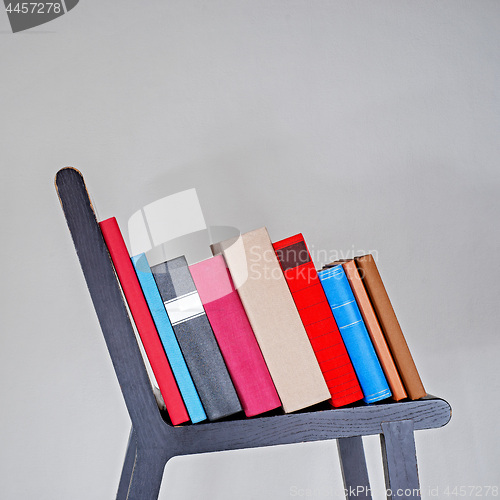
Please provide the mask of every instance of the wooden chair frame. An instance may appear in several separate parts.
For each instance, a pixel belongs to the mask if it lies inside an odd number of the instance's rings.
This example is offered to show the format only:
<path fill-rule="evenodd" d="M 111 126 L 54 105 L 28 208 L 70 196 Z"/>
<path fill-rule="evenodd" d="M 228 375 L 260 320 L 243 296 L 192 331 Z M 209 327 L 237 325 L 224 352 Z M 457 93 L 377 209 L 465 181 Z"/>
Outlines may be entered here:
<path fill-rule="evenodd" d="M 64 168 L 56 174 L 56 187 L 98 318 L 125 401 L 132 425 L 126 454 L 116 498 L 120 500 L 157 500 L 165 466 L 169 459 L 175 456 L 303 442 L 337 439 L 345 490 L 347 498 L 371 498 L 368 476 L 361 436 L 380 434 L 388 498 L 420 498 L 418 474 L 413 430 L 436 428 L 446 425 L 451 417 L 451 408 L 445 400 L 430 396 L 417 401 L 393 402 L 363 406 L 288 414 L 174 427 L 160 410 L 154 395 L 114 269 L 81 174 L 74 168 Z"/>

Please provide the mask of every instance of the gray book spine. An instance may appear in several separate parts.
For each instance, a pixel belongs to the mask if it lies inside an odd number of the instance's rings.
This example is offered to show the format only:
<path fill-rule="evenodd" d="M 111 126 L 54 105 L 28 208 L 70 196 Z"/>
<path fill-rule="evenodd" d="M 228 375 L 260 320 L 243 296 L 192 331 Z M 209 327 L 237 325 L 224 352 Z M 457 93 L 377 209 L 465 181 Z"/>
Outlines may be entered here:
<path fill-rule="evenodd" d="M 242 408 L 222 356 L 189 270 L 186 259 L 182 256 L 152 267 L 152 271 L 161 296 L 164 303 L 182 352 L 209 420 L 217 420 L 239 412 Z"/>

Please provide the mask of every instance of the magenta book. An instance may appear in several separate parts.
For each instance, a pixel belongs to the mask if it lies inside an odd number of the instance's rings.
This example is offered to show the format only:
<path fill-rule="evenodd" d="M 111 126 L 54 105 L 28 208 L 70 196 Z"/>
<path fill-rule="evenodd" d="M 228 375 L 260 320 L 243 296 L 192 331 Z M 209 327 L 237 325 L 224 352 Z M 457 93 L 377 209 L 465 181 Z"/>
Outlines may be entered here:
<path fill-rule="evenodd" d="M 190 271 L 221 351 L 246 416 L 251 417 L 279 407 L 281 403 L 242 304 L 222 255 L 218 255 L 193 265 L 189 266 Z"/>

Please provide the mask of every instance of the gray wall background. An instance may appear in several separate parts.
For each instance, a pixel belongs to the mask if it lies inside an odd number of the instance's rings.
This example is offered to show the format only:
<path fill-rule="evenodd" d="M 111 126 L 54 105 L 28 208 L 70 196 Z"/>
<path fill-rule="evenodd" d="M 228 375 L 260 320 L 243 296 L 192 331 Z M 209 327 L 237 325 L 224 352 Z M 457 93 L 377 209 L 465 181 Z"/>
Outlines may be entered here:
<path fill-rule="evenodd" d="M 344 253 L 376 250 L 381 272 L 428 392 L 450 400 L 455 416 L 445 429 L 416 433 L 423 498 L 448 498 L 445 488 L 499 486 L 498 374 L 500 173 L 499 169 L 500 3 L 495 1 L 242 1 L 82 1 L 73 11 L 51 23 L 25 33 L 11 34 L 5 12 L 0 13 L 0 126 L 2 230 L 0 497 L 4 499 L 113 499 L 129 430 L 128 417 L 52 184 L 56 169 L 71 164 L 83 172 L 101 219 L 115 215 L 123 227 L 134 210 L 164 195 L 196 186 L 209 224 L 233 225 L 245 232 L 266 224 L 274 240 L 302 231 L 312 248 Z M 234 499 L 341 498 L 341 479 L 334 441 L 176 459 L 166 467 L 161 499 Z M 382 498 L 383 479 L 377 438 L 366 440 L 375 499 Z"/>

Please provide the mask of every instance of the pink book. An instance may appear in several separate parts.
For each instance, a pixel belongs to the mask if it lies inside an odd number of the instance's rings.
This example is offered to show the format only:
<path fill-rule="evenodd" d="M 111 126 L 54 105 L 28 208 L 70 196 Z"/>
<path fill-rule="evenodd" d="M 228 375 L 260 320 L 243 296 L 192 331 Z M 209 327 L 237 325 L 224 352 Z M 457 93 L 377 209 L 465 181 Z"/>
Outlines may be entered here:
<path fill-rule="evenodd" d="M 193 265 L 189 266 L 190 271 L 209 320 L 246 416 L 251 417 L 279 407 L 281 403 L 242 304 L 222 255 L 218 255 Z"/>

